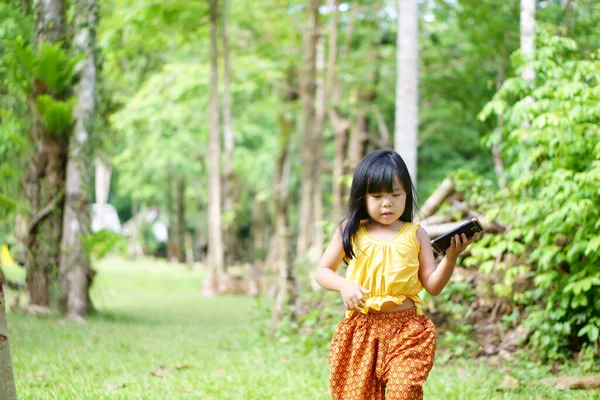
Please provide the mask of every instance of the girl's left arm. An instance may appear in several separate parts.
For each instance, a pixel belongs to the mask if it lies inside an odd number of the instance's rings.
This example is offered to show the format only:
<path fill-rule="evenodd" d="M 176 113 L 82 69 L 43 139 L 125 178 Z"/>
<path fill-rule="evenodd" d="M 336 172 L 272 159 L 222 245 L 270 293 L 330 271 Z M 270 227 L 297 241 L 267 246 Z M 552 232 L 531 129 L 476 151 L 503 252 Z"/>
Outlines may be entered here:
<path fill-rule="evenodd" d="M 438 295 L 443 289 L 451 278 L 459 254 L 465 250 L 475 239 L 475 236 L 468 240 L 465 234 L 455 236 L 451 238 L 451 246 L 447 250 L 445 256 L 438 266 L 436 263 L 428 234 L 422 227 L 419 227 L 416 234 L 420 245 L 419 261 L 420 265 L 419 270 L 419 277 L 422 284 L 428 293 L 434 296 Z"/>

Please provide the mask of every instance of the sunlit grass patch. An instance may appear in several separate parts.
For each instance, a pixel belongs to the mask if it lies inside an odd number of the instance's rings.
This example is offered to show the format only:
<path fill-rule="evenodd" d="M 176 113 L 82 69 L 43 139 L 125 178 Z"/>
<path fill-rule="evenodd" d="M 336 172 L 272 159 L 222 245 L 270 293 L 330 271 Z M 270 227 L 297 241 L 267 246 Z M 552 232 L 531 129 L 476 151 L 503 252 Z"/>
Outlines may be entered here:
<path fill-rule="evenodd" d="M 272 339 L 256 330 L 269 325 L 268 315 L 259 311 L 256 300 L 244 297 L 203 298 L 200 291 L 204 272 L 150 259 L 142 259 L 134 262 L 113 258 L 100 262 L 91 295 L 99 313 L 90 317 L 87 324 L 65 324 L 58 315 L 36 317 L 19 314 L 8 314 L 10 344 L 19 399 L 212 399 L 216 400 L 277 399 L 328 399 L 328 370 L 326 349 L 308 350 L 292 337 Z M 597 399 L 599 392 L 583 391 L 564 392 L 533 384 L 534 380 L 552 375 L 545 366 L 520 360 L 518 364 L 495 367 L 471 360 L 435 365 L 425 386 L 425 399 Z M 518 389 L 500 389 L 506 374 L 518 378 L 522 387 Z M 576 374 L 581 371 L 572 370 L 564 372 Z"/>

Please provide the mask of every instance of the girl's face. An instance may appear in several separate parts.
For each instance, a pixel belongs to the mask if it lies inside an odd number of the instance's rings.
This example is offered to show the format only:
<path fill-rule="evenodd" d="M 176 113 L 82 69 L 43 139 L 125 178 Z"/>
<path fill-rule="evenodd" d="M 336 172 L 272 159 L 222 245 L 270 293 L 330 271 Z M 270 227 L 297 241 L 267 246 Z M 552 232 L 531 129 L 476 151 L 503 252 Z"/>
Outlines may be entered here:
<path fill-rule="evenodd" d="M 404 212 L 407 195 L 401 184 L 399 178 L 395 176 L 393 182 L 393 189 L 392 193 L 367 193 L 366 202 L 367 211 L 372 222 L 378 223 L 384 225 L 390 225 L 399 219 Z"/>

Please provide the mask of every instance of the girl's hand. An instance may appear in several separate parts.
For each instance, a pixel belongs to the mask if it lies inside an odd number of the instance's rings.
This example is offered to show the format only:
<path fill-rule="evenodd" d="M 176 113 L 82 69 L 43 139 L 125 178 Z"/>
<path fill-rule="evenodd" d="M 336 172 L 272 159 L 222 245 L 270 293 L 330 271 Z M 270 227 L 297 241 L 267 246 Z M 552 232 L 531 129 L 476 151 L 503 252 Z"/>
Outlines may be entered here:
<path fill-rule="evenodd" d="M 346 309 L 351 310 L 358 308 L 364 307 L 365 301 L 364 294 L 370 293 L 371 291 L 351 282 L 346 282 L 348 283 L 344 284 L 340 291 Z"/>
<path fill-rule="evenodd" d="M 456 235 L 451 238 L 451 243 L 450 247 L 446 251 L 446 256 L 456 259 L 460 253 L 461 253 L 475 240 L 477 235 L 474 235 L 471 239 L 467 239 L 466 235 L 464 233 L 460 235 Z"/>

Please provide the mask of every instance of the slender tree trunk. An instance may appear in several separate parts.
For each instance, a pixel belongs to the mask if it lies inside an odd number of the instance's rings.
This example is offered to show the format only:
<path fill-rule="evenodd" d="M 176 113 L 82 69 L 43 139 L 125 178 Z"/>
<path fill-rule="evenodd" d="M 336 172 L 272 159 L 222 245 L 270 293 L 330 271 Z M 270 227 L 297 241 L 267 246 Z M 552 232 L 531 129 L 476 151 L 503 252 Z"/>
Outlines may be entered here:
<path fill-rule="evenodd" d="M 418 49 L 418 0 L 398 0 L 397 54 L 397 73 L 396 92 L 395 129 L 394 148 L 404 159 L 414 184 L 417 184 L 417 142 L 418 120 L 418 62 L 419 58 Z"/>
<path fill-rule="evenodd" d="M 286 305 L 291 307 L 292 318 L 295 318 L 295 306 L 298 299 L 298 293 L 292 261 L 290 239 L 291 235 L 288 223 L 288 211 L 289 205 L 288 190 L 290 163 L 290 145 L 291 137 L 295 129 L 295 125 L 290 113 L 286 111 L 280 115 L 280 132 L 275 174 L 275 198 L 276 220 L 276 233 L 278 250 L 277 267 L 279 278 L 279 282 L 277 296 L 273 314 L 273 329 L 277 330 L 280 325 L 281 319 L 285 312 Z M 287 84 L 287 91 L 285 95 L 286 104 L 296 101 L 296 93 L 293 82 L 294 71 L 290 67 L 288 71 Z"/>
<path fill-rule="evenodd" d="M 314 180 L 316 161 L 319 154 L 314 142 L 317 135 L 315 127 L 316 121 L 316 110 L 315 106 L 316 90 L 316 58 L 319 24 L 319 0 L 308 0 L 309 9 L 309 25 L 304 34 L 305 68 L 302 78 L 302 95 L 304 116 L 302 150 L 302 182 L 298 237 L 296 255 L 301 256 L 305 255 L 310 245 L 310 233 L 314 216 L 314 210 L 312 206 L 314 202 L 314 192 L 315 184 Z"/>
<path fill-rule="evenodd" d="M 85 241 L 90 232 L 90 218 L 91 160 L 90 136 L 93 132 L 95 104 L 96 70 L 95 62 L 97 13 L 97 0 L 77 0 L 75 4 L 75 28 L 74 47 L 76 52 L 88 55 L 79 65 L 81 77 L 75 88 L 77 102 L 74 111 L 75 128 L 69 144 L 69 152 L 66 177 L 66 195 L 64 212 L 60 270 L 61 282 L 66 301 L 64 313 L 69 320 L 85 320 L 88 306 L 88 271 L 90 267 L 90 257 Z"/>
<path fill-rule="evenodd" d="M 332 190 L 333 199 L 332 220 L 335 223 L 339 223 L 344 215 L 344 186 L 342 181 L 344 173 L 345 158 L 349 123 L 347 119 L 342 117 L 336 105 L 339 101 L 341 96 L 341 90 L 336 79 L 336 67 L 338 51 L 338 28 L 340 17 L 339 7 L 341 0 L 330 1 L 330 9 L 333 2 L 333 16 L 329 36 L 329 51 L 327 59 L 326 102 L 330 96 L 332 100 L 328 102 L 327 111 L 332 128 L 334 137 L 334 142 L 335 156 L 333 164 L 332 181 L 333 179 Z M 347 41 L 351 38 L 346 38 Z"/>
<path fill-rule="evenodd" d="M 45 129 L 43 118 L 36 113 L 36 96 L 47 93 L 47 89 L 42 82 L 33 82 L 33 92 L 28 100 L 34 119 L 32 126 L 32 141 L 36 150 L 28 170 L 24 175 L 23 183 L 25 195 L 32 214 L 28 220 L 24 244 L 26 248 L 26 283 L 30 298 L 30 304 L 45 307 L 50 306 L 50 297 L 51 275 L 58 272 L 60 252 L 58 243 L 61 243 L 62 231 L 65 175 L 68 138 L 58 135 L 53 135 Z M 35 13 L 36 19 L 36 43 L 38 47 L 42 42 L 55 43 L 64 38 L 63 23 L 63 3 L 59 0 L 44 0 L 36 3 Z"/>
<path fill-rule="evenodd" d="M 520 23 L 520 46 L 521 52 L 525 60 L 529 61 L 533 59 L 534 55 L 535 25 L 535 20 L 536 0 L 521 0 Z M 522 73 L 523 79 L 533 80 L 535 77 L 535 71 L 531 68 L 527 67 Z"/>
<path fill-rule="evenodd" d="M 230 88 L 231 72 L 227 20 L 228 8 L 229 4 L 228 0 L 223 0 L 223 14 L 221 17 L 223 62 L 224 66 L 223 71 L 223 125 L 225 150 L 224 171 L 224 212 L 227 216 L 226 236 L 224 241 L 226 245 L 225 252 L 228 262 L 232 262 L 235 257 L 236 251 L 235 245 L 237 241 L 235 236 L 236 224 L 236 218 L 233 217 L 235 200 L 235 181 L 233 165 L 233 154 L 235 143 L 232 115 Z"/>
<path fill-rule="evenodd" d="M 109 165 L 100 159 L 96 159 L 95 164 L 95 201 L 97 209 L 97 217 L 99 220 L 101 227 L 105 227 L 105 207 L 108 201 L 110 187 L 111 173 L 111 169 Z"/>
<path fill-rule="evenodd" d="M 170 262 L 177 258 L 176 217 L 175 218 L 176 200 L 173 199 L 175 175 L 173 167 L 169 166 L 168 171 L 167 181 L 165 186 L 166 190 L 167 204 L 168 223 L 167 258 Z M 142 224 L 145 222 L 141 221 L 139 222 Z"/>
<path fill-rule="evenodd" d="M 250 259 L 255 264 L 261 263 L 265 260 L 266 236 L 266 232 L 265 230 L 267 222 L 266 208 L 263 202 L 256 196 L 254 196 L 252 208 L 252 215 L 251 236 L 253 239 L 253 245 Z"/>
<path fill-rule="evenodd" d="M 21 5 L 23 13 L 24 15 L 29 14 L 30 10 L 30 1 L 28 0 L 21 0 Z"/>
<path fill-rule="evenodd" d="M 507 183 L 504 174 L 505 169 L 500 148 L 500 143 L 498 142 L 492 145 L 492 152 L 494 165 L 499 187 L 502 189 L 506 188 Z M 509 40 L 508 32 L 505 32 L 504 35 L 501 52 L 500 53 L 498 70 L 496 82 L 496 89 L 499 90 L 504 82 L 506 58 L 507 58 L 506 52 L 508 45 L 508 38 Z M 503 130 L 504 123 L 502 115 L 498 115 L 497 120 L 498 128 Z M 509 9 L 512 9 L 513 1 L 511 1 Z"/>
<path fill-rule="evenodd" d="M 177 243 L 176 256 L 179 262 L 185 262 L 186 260 L 184 252 L 185 250 L 185 179 L 180 176 L 177 183 Z"/>
<path fill-rule="evenodd" d="M 50 43 L 55 43 L 64 39 L 64 27 L 63 8 L 64 6 L 62 0 L 40 0 L 35 3 L 36 27 L 36 43 L 38 44 L 43 41 Z"/>
<path fill-rule="evenodd" d="M 194 250 L 193 237 L 191 233 L 190 232 L 186 232 L 184 236 L 185 244 L 185 261 L 189 268 L 192 268 L 194 264 Z"/>
<path fill-rule="evenodd" d="M 364 155 L 366 143 L 368 139 L 367 122 L 366 110 L 363 108 L 359 108 L 356 112 L 356 120 L 352 128 L 350 135 L 350 140 L 348 145 L 347 168 L 347 173 L 350 174 L 358 164 Z"/>
<path fill-rule="evenodd" d="M 344 215 L 344 190 L 345 186 L 343 182 L 343 177 L 345 170 L 345 160 L 349 123 L 345 118 L 341 117 L 339 112 L 335 109 L 329 111 L 334 137 L 335 158 L 333 165 L 333 172 L 332 176 L 333 182 L 333 204 L 332 217 L 334 223 L 340 223 Z"/>
<path fill-rule="evenodd" d="M 2 400 L 17 400 L 13 371 L 9 342 L 8 337 L 8 330 L 6 320 L 6 306 L 3 289 L 4 287 L 4 283 L 2 275 L 0 273 L 0 392 Z"/>
<path fill-rule="evenodd" d="M 209 258 L 212 272 L 217 278 L 213 280 L 217 286 L 219 286 L 219 278 L 224 275 L 224 260 L 222 234 L 221 201 L 221 184 L 220 163 L 221 153 L 220 138 L 219 115 L 218 72 L 218 47 L 217 43 L 218 37 L 217 29 L 218 23 L 218 0 L 210 0 L 211 36 L 211 84 L 210 107 L 210 129 L 209 152 L 208 174 L 209 178 L 209 236 L 208 240 L 209 244 L 208 248 Z M 214 288 L 215 293 L 219 293 L 222 289 L 219 287 Z"/>
<path fill-rule="evenodd" d="M 369 120 L 367 111 L 375 101 L 376 93 L 374 89 L 359 89 L 358 94 L 359 104 L 356 113 L 356 120 L 352 130 L 351 135 L 348 152 L 349 169 L 348 172 L 350 174 L 358 164 L 364 155 L 367 144 L 373 143 L 372 136 L 369 131 Z M 373 44 L 369 51 L 366 62 L 374 67 L 369 74 L 369 87 L 374 88 L 377 86 L 378 74 L 377 66 L 379 61 L 377 53 L 378 42 Z"/>
<path fill-rule="evenodd" d="M 321 175 L 322 177 L 321 162 L 322 153 L 320 150 L 323 146 L 323 130 L 327 114 L 326 111 L 328 104 L 329 93 L 326 86 L 324 74 L 325 62 L 325 49 L 324 40 L 321 36 L 317 41 L 316 62 L 316 95 L 315 122 L 313 142 L 313 151 L 314 155 L 313 168 L 313 202 L 312 206 L 313 210 L 313 217 L 311 233 L 311 245 L 309 251 L 309 259 L 316 264 L 323 253 L 323 248 L 324 234 L 322 222 L 323 218 L 322 189 Z"/>
<path fill-rule="evenodd" d="M 571 30 L 572 11 L 573 9 L 572 1 L 570 0 L 561 0 L 561 5 L 565 10 L 564 24 L 565 28 L 565 36 L 567 36 L 568 37 Z"/>

